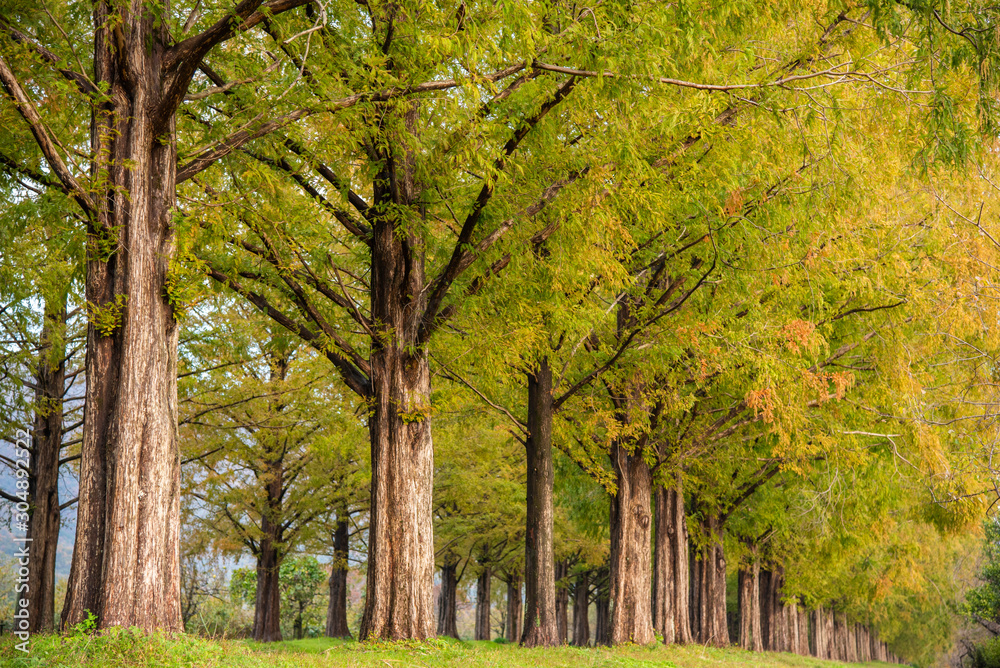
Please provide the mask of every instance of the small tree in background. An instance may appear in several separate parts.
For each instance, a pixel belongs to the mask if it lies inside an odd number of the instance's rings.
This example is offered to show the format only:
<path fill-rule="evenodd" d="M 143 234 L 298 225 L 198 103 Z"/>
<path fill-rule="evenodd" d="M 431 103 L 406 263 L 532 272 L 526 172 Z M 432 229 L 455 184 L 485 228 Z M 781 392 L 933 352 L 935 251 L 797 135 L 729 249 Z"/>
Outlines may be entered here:
<path fill-rule="evenodd" d="M 307 617 L 307 612 L 320 591 L 320 587 L 326 578 L 326 573 L 316 558 L 311 556 L 289 556 L 282 562 L 279 573 L 279 580 L 281 592 L 281 608 L 284 613 L 282 620 L 287 626 L 287 614 L 294 614 L 293 627 L 293 635 L 296 640 L 305 637 L 304 621 Z M 233 571 L 230 581 L 230 593 L 234 601 L 242 604 L 253 605 L 256 600 L 257 574 L 254 568 L 244 567 Z"/>
<path fill-rule="evenodd" d="M 303 621 L 307 608 L 312 604 L 327 576 L 316 558 L 311 556 L 301 557 L 287 558 L 282 564 L 280 571 L 280 580 L 282 591 L 283 603 L 289 603 L 286 608 L 292 608 L 295 614 L 294 629 L 294 639 L 304 638 Z"/>

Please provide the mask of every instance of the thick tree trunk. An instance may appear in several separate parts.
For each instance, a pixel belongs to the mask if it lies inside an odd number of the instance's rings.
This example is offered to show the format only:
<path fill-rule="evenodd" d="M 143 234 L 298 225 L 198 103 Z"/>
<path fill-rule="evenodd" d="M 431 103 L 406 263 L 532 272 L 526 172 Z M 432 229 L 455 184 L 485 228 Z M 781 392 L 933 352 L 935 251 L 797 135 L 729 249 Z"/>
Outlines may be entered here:
<path fill-rule="evenodd" d="M 769 651 L 773 650 L 772 643 L 772 628 L 774 625 L 772 605 L 773 601 L 771 594 L 771 584 L 772 576 L 771 571 L 761 568 L 758 574 L 759 583 L 758 583 L 760 602 L 759 612 L 761 631 L 761 641 L 765 651 Z"/>
<path fill-rule="evenodd" d="M 789 633 L 787 613 L 786 607 L 782 599 L 784 582 L 783 569 L 777 565 L 772 571 L 771 589 L 773 617 L 774 623 L 772 629 L 774 635 L 772 640 L 774 651 L 783 652 L 788 651 L 789 643 Z"/>
<path fill-rule="evenodd" d="M 457 620 L 458 564 L 458 560 L 442 565 L 441 574 L 441 584 L 439 592 L 438 601 L 437 635 L 452 637 L 458 639 Z"/>
<path fill-rule="evenodd" d="M 325 635 L 335 638 L 348 638 L 352 637 L 348 627 L 347 614 L 347 603 L 348 589 L 347 585 L 349 546 L 349 530 L 347 517 L 342 514 L 338 514 L 338 520 L 335 527 L 333 544 L 334 548 L 329 585 L 329 599 Z"/>
<path fill-rule="evenodd" d="M 91 309 L 86 358 L 87 386 L 75 548 L 62 622 L 64 628 L 84 619 L 88 610 L 97 614 L 99 627 L 119 626 L 180 631 L 179 522 L 180 465 L 176 433 L 177 328 L 166 295 L 167 268 L 174 252 L 172 217 L 177 162 L 173 108 L 163 108 L 164 75 L 160 60 L 170 41 L 166 21 L 143 5 L 116 6 L 101 0 L 94 7 L 94 80 L 107 85 L 105 98 L 93 115 L 91 138 L 94 177 L 105 186 L 93 198 L 98 208 L 88 230 L 86 296 Z"/>
<path fill-rule="evenodd" d="M 826 657 L 832 660 L 837 660 L 835 628 L 834 627 L 834 615 L 828 608 L 824 613 L 823 617 L 824 621 L 824 632 Z"/>
<path fill-rule="evenodd" d="M 547 359 L 542 359 L 528 377 L 528 437 L 526 441 L 527 457 L 527 510 L 525 548 L 525 605 L 521 644 L 528 647 L 559 645 L 556 604 L 553 535 L 553 499 L 552 420 L 553 414 L 552 373 Z"/>
<path fill-rule="evenodd" d="M 797 653 L 799 640 L 798 614 L 797 603 L 793 602 L 784 608 L 787 619 L 786 623 L 788 631 L 788 646 L 785 651 L 792 653 Z"/>
<path fill-rule="evenodd" d="M 688 556 L 689 550 L 682 489 L 679 484 L 668 489 L 658 485 L 655 494 L 655 515 L 656 521 L 653 578 L 653 611 L 654 627 L 663 637 L 665 643 L 690 643 L 692 639 L 689 612 L 689 577 Z"/>
<path fill-rule="evenodd" d="M 726 614 L 726 566 L 723 543 L 723 530 L 719 522 L 718 516 L 713 514 L 706 517 L 702 525 L 703 534 L 709 542 L 701 551 L 697 564 L 698 608 L 698 642 L 720 647 L 729 646 L 729 635 Z"/>
<path fill-rule="evenodd" d="M 719 645 L 724 647 L 730 645 L 730 640 L 727 610 L 726 562 L 724 551 L 723 529 L 720 524 L 718 528 L 718 537 L 714 551 L 714 562 L 715 570 L 713 588 L 713 608 L 715 617 L 714 624 L 716 630 L 713 635 Z"/>
<path fill-rule="evenodd" d="M 565 559 L 556 564 L 556 601 L 557 623 L 559 643 L 565 645 L 568 641 L 568 607 L 570 583 L 568 578 L 569 568 L 569 564 Z"/>
<path fill-rule="evenodd" d="M 268 461 L 262 477 L 266 482 L 266 508 L 261 515 L 261 533 L 257 565 L 257 585 L 252 639 L 263 642 L 282 641 L 280 625 L 280 567 L 284 554 L 281 544 L 283 540 L 281 503 L 283 496 L 283 462 L 279 451 Z M 271 373 L 283 380 L 287 364 L 280 360 Z"/>
<path fill-rule="evenodd" d="M 572 644 L 579 647 L 585 647 L 589 645 L 590 639 L 589 610 L 589 573 L 583 572 L 577 576 L 574 591 L 573 637 Z"/>
<path fill-rule="evenodd" d="M 268 538 L 266 534 L 262 540 L 257 562 L 257 582 L 254 620 L 252 635 L 254 640 L 264 642 L 282 641 L 280 625 L 280 555 L 273 538 Z"/>
<path fill-rule="evenodd" d="M 412 208 L 418 199 L 411 166 L 390 155 L 376 177 L 374 198 L 378 208 L 385 207 L 386 214 L 373 216 L 371 254 L 371 318 L 380 328 L 372 340 L 370 359 L 372 396 L 369 423 L 372 468 L 368 567 L 365 604 L 360 633 L 361 639 L 425 639 L 434 635 L 433 596 L 434 559 L 432 513 L 433 461 L 430 409 L 430 375 L 426 350 L 417 346 L 419 319 L 427 303 L 422 246 L 416 237 L 415 220 L 400 220 L 401 212 Z"/>
<path fill-rule="evenodd" d="M 819 643 L 817 623 L 816 624 L 817 611 L 814 609 L 807 613 L 808 625 L 808 644 L 809 654 L 814 657 L 820 658 L 819 647 Z"/>
<path fill-rule="evenodd" d="M 29 509 L 27 534 L 29 555 L 27 584 L 28 590 L 16 598 L 27 601 L 28 632 L 52 631 L 54 624 L 55 564 L 60 524 L 60 508 L 58 491 L 60 450 L 62 445 L 63 397 L 65 378 L 65 343 L 66 299 L 64 294 L 56 301 L 46 300 L 35 381 L 34 423 L 31 438 L 32 450 L 29 463 L 28 493 Z"/>
<path fill-rule="evenodd" d="M 744 649 L 761 653 L 764 649 L 762 638 L 760 608 L 759 563 L 754 554 L 751 563 L 743 566 L 739 572 L 739 610 L 740 622 L 739 645 Z"/>
<path fill-rule="evenodd" d="M 661 636 L 665 644 L 674 643 L 674 590 L 676 583 L 674 578 L 671 539 L 672 517 L 668 507 L 667 490 L 661 485 L 656 485 L 654 492 L 654 531 L 652 599 L 651 604 L 654 628 Z"/>
<path fill-rule="evenodd" d="M 701 635 L 701 586 L 703 562 L 693 544 L 689 544 L 689 555 L 690 573 L 688 590 L 688 599 L 690 626 L 693 641 L 700 641 Z"/>
<path fill-rule="evenodd" d="M 858 662 L 856 624 L 847 622 L 845 617 L 845 633 L 846 647 L 845 660 L 850 663 L 854 663 Z"/>
<path fill-rule="evenodd" d="M 510 642 L 514 643 L 519 641 L 521 628 L 520 624 L 522 612 L 521 581 L 520 576 L 511 576 L 507 581 L 507 618 L 506 639 Z"/>
<path fill-rule="evenodd" d="M 845 623 L 846 619 L 844 613 L 838 612 L 834 612 L 833 616 L 835 651 L 835 659 L 842 661 L 848 660 L 846 625 Z"/>
<path fill-rule="evenodd" d="M 762 629 L 764 629 L 764 641 L 765 649 L 772 651 L 791 651 L 789 620 L 788 611 L 782 600 L 782 590 L 784 582 L 783 568 L 777 565 L 773 570 L 761 572 L 761 599 Z"/>
<path fill-rule="evenodd" d="M 824 610 L 820 607 L 818 607 L 810 613 L 810 629 L 811 633 L 810 644 L 811 655 L 823 659 L 829 658 L 826 650 L 827 646 L 827 639 L 824 621 Z"/>
<path fill-rule="evenodd" d="M 807 656 L 810 654 L 809 639 L 809 617 L 806 609 L 804 605 L 800 604 L 797 608 L 798 643 L 795 652 L 802 656 Z"/>
<path fill-rule="evenodd" d="M 443 565 L 441 571 L 441 583 L 438 600 L 438 611 L 437 632 L 438 636 L 448 636 L 458 639 L 457 622 L 457 590 L 458 586 L 457 573 L 458 561 L 450 561 Z"/>
<path fill-rule="evenodd" d="M 285 554 L 282 504 L 284 495 L 284 440 L 277 436 L 268 440 L 266 448 L 261 455 L 263 464 L 257 476 L 264 485 L 264 506 L 261 512 L 261 537 L 259 544 L 257 571 L 257 589 L 253 635 L 254 640 L 266 642 L 283 640 L 280 625 L 280 566 Z M 270 358 L 270 381 L 277 387 L 287 378 L 288 358 L 273 353 Z M 280 399 L 272 399 L 270 409 L 275 412 L 280 412 L 284 406 Z"/>
<path fill-rule="evenodd" d="M 622 443 L 616 442 L 612 445 L 611 457 L 617 484 L 617 494 L 611 499 L 615 510 L 611 515 L 610 585 L 612 606 L 611 617 L 611 644 L 632 643 L 645 645 L 655 641 L 650 597 L 651 585 L 651 520 L 650 507 L 652 480 L 651 472 L 640 449 L 630 452 Z"/>
<path fill-rule="evenodd" d="M 674 582 L 674 643 L 688 644 L 693 641 L 691 629 L 691 612 L 689 595 L 690 585 L 689 561 L 690 545 L 685 512 L 684 496 L 680 481 L 678 481 L 675 487 L 668 491 L 668 513 L 673 515 L 671 542 Z"/>
<path fill-rule="evenodd" d="M 607 590 L 602 588 L 598 590 L 597 597 L 595 601 L 596 611 L 595 636 L 595 645 L 600 646 L 606 646 L 611 644 L 610 609 L 610 599 Z"/>
<path fill-rule="evenodd" d="M 477 579 L 477 587 L 475 622 L 475 640 L 482 640 L 489 641 L 491 637 L 490 612 L 492 573 L 490 565 L 484 565 L 482 570 Z"/>

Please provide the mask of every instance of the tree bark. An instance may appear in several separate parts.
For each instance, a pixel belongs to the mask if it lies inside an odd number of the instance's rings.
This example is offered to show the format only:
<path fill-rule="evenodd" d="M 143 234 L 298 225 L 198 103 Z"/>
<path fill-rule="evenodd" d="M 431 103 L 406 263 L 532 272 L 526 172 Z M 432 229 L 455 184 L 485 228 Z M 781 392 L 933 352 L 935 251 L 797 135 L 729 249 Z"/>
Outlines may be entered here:
<path fill-rule="evenodd" d="M 283 473 L 283 460 L 280 449 L 268 454 L 262 477 L 266 491 L 265 506 L 261 513 L 261 536 L 257 558 L 257 585 L 252 636 L 254 640 L 262 642 L 282 641 L 280 623 L 280 565 L 284 556 L 282 523 Z M 272 367 L 272 375 L 277 380 L 283 380 L 287 369 L 287 362 L 279 359 Z"/>
<path fill-rule="evenodd" d="M 568 640 L 568 618 L 569 584 L 568 576 L 569 564 L 565 559 L 556 563 L 556 603 L 558 635 L 559 643 L 563 645 L 567 644 Z"/>
<path fill-rule="evenodd" d="M 282 640 L 280 625 L 280 555 L 273 538 L 268 538 L 266 534 L 262 540 L 257 562 L 257 583 L 254 620 L 252 634 L 254 640 L 262 642 L 273 642 Z"/>
<path fill-rule="evenodd" d="M 771 593 L 771 585 L 772 575 L 770 571 L 760 567 L 758 574 L 758 583 L 760 602 L 759 611 L 761 631 L 761 642 L 765 651 L 770 651 L 773 649 L 772 642 L 772 628 L 774 624 L 772 607 L 773 601 Z"/>
<path fill-rule="evenodd" d="M 689 558 L 690 570 L 688 599 L 690 623 L 692 640 L 700 642 L 701 634 L 701 588 L 703 561 L 693 544 L 689 544 Z"/>
<path fill-rule="evenodd" d="M 475 623 L 475 641 L 490 641 L 491 635 L 490 614 L 492 571 L 490 565 L 484 565 L 482 570 L 477 579 L 477 589 Z"/>
<path fill-rule="evenodd" d="M 740 626 L 739 645 L 744 649 L 757 652 L 765 651 L 762 640 L 760 606 L 760 568 L 756 555 L 752 555 L 750 564 L 743 565 L 739 572 L 739 604 Z"/>
<path fill-rule="evenodd" d="M 850 663 L 857 663 L 858 661 L 857 643 L 856 628 L 856 624 L 847 622 L 845 617 L 845 629 L 846 651 L 845 660 Z"/>
<path fill-rule="evenodd" d="M 427 639 L 434 634 L 433 599 L 434 562 L 432 513 L 433 461 L 430 409 L 430 374 L 426 349 L 418 345 L 420 318 L 426 306 L 427 294 L 422 244 L 416 235 L 416 221 L 401 219 L 405 212 L 414 212 L 419 198 L 413 175 L 412 156 L 391 154 L 388 147 L 374 182 L 375 208 L 384 212 L 372 217 L 371 268 L 371 319 L 378 327 L 370 355 L 371 381 L 371 416 L 369 420 L 372 469 L 368 566 L 365 604 L 360 633 L 361 639 Z M 407 111 L 407 124 L 415 123 L 416 106 Z M 397 138 L 391 146 L 406 146 L 405 138 Z"/>
<path fill-rule="evenodd" d="M 438 600 L 438 611 L 437 634 L 458 639 L 457 622 L 457 589 L 458 585 L 457 574 L 458 561 L 447 561 L 441 568 L 441 583 Z"/>
<path fill-rule="evenodd" d="M 65 628 L 84 619 L 88 610 L 97 614 L 99 627 L 118 626 L 181 632 L 179 560 L 179 461 L 176 395 L 177 329 L 171 306 L 165 297 L 167 270 L 174 251 L 171 211 L 175 203 L 176 151 L 174 113 L 177 101 L 162 99 L 167 83 L 161 60 L 171 41 L 165 20 L 142 5 L 119 6 L 101 0 L 94 7 L 94 80 L 107 85 L 106 96 L 92 115 L 91 148 L 94 159 L 92 174 L 103 182 L 88 227 L 86 298 L 91 307 L 86 359 L 87 383 L 76 542 L 62 623 Z"/>
<path fill-rule="evenodd" d="M 540 361 L 532 372 L 528 374 L 528 436 L 526 440 L 527 458 L 527 508 L 525 550 L 525 604 L 521 644 L 527 647 L 559 645 L 556 605 L 553 535 L 553 493 L 552 426 L 553 408 L 551 370 L 547 358 Z"/>
<path fill-rule="evenodd" d="M 672 547 L 676 528 L 672 523 L 673 515 L 669 506 L 668 496 L 670 492 L 661 485 L 656 485 L 654 492 L 654 532 L 652 604 L 654 630 L 662 636 L 664 644 L 670 644 L 675 641 L 674 606 L 674 589 L 678 586 L 675 579 Z"/>
<path fill-rule="evenodd" d="M 595 644 L 599 646 L 606 646 L 611 644 L 610 611 L 610 601 L 608 591 L 599 587 L 595 602 L 596 608 Z"/>
<path fill-rule="evenodd" d="M 589 573 L 583 572 L 578 575 L 574 588 L 573 640 L 572 644 L 578 647 L 585 647 L 589 645 L 590 639 L 589 610 Z"/>
<path fill-rule="evenodd" d="M 349 547 L 349 530 L 347 517 L 339 513 L 335 528 L 333 544 L 334 548 L 329 581 L 329 599 L 326 626 L 326 636 L 336 638 L 351 638 L 347 617 L 347 606 L 348 588 L 347 584 Z"/>
<path fill-rule="evenodd" d="M 521 629 L 520 625 L 522 610 L 521 587 L 521 577 L 511 575 L 507 581 L 507 620 L 506 639 L 510 642 L 514 643 L 519 641 L 521 635 L 520 631 Z"/>
<path fill-rule="evenodd" d="M 63 399 L 65 379 L 65 347 L 66 297 L 63 293 L 57 300 L 46 299 L 38 362 L 35 378 L 34 423 L 31 438 L 32 449 L 29 462 L 28 493 L 29 510 L 28 515 L 27 544 L 30 556 L 28 563 L 27 592 L 15 598 L 27 601 L 28 632 L 52 631 L 54 624 L 55 564 L 60 524 L 60 509 L 58 488 L 60 450 L 62 446 Z"/>
<path fill-rule="evenodd" d="M 825 658 L 824 653 L 823 627 L 822 620 L 822 608 L 816 608 L 809 613 L 810 635 L 809 641 L 810 645 L 810 654 L 815 657 L 821 659 Z"/>
<path fill-rule="evenodd" d="M 772 601 L 772 634 L 772 651 L 783 652 L 788 651 L 788 637 L 789 633 L 786 607 L 782 599 L 784 581 L 783 572 L 780 566 L 776 566 L 772 571 L 770 594 Z"/>
<path fill-rule="evenodd" d="M 836 660 L 837 658 L 835 629 L 834 624 L 834 614 L 828 609 L 823 613 L 825 647 L 826 657 L 832 660 Z"/>
<path fill-rule="evenodd" d="M 653 611 L 654 627 L 663 637 L 665 643 L 688 643 L 692 642 L 689 609 L 689 566 L 688 557 L 689 549 L 684 506 L 683 493 L 679 483 L 670 488 L 657 487 L 655 494 L 655 515 L 656 521 L 653 578 Z"/>
<path fill-rule="evenodd" d="M 802 656 L 807 656 L 810 654 L 809 639 L 809 616 L 804 604 L 797 605 L 797 620 L 799 637 L 798 638 L 798 644 L 796 649 L 796 653 Z"/>
<path fill-rule="evenodd" d="M 650 504 L 652 485 L 651 471 L 638 446 L 631 454 L 625 445 L 616 441 L 612 446 L 611 457 L 617 484 L 617 494 L 611 499 L 615 509 L 612 514 L 610 563 L 611 613 L 611 644 L 633 643 L 645 645 L 655 641 L 650 595 L 652 581 L 651 572 L 651 527 Z"/>
<path fill-rule="evenodd" d="M 786 651 L 797 654 L 799 639 L 798 616 L 797 603 L 793 602 L 784 607 L 787 620 L 786 624 L 788 631 L 788 647 Z"/>
<path fill-rule="evenodd" d="M 709 542 L 700 552 L 697 570 L 698 602 L 698 642 L 719 647 L 729 646 L 729 635 L 726 614 L 726 566 L 723 543 L 723 531 L 717 515 L 709 514 L 702 522 L 703 534 Z"/>
<path fill-rule="evenodd" d="M 714 622 L 719 645 L 726 648 L 730 643 L 729 627 L 727 613 L 726 563 L 724 551 L 723 529 L 720 523 L 718 527 L 718 536 L 714 552 L 714 562 L 715 570 L 713 587 L 714 595 L 713 603 L 715 616 Z"/>
<path fill-rule="evenodd" d="M 835 659 L 842 661 L 848 661 L 848 651 L 847 647 L 848 643 L 845 623 L 846 619 L 844 613 L 838 612 L 834 612 L 833 616 L 835 651 Z"/>
<path fill-rule="evenodd" d="M 782 589 L 784 581 L 783 568 L 776 565 L 771 571 L 761 571 L 761 610 L 765 649 L 772 651 L 791 651 L 789 620 L 788 612 L 782 600 Z"/>

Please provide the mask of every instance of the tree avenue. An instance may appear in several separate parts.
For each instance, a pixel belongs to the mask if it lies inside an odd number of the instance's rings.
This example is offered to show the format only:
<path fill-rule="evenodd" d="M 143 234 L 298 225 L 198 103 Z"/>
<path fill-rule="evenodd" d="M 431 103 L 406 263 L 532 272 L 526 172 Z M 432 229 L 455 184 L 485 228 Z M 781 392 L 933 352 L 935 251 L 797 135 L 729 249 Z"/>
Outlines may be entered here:
<path fill-rule="evenodd" d="M 1 403 L 32 422 L 27 504 L 0 483 L 12 520 L 24 511 L 36 548 L 28 608 L 36 629 L 71 628 L 95 614 L 98 626 L 179 632 L 192 625 L 200 581 L 181 559 L 252 557 L 256 569 L 235 571 L 228 605 L 255 608 L 248 635 L 266 642 L 310 633 L 312 605 L 329 610 L 319 634 L 370 641 L 462 636 L 462 599 L 475 598 L 475 639 L 501 634 L 523 645 L 696 643 L 801 653 L 847 661 L 899 658 L 927 662 L 947 641 L 953 621 L 925 595 L 972 546 L 967 538 L 990 508 L 993 367 L 989 273 L 1000 250 L 992 226 L 995 43 L 984 36 L 998 11 L 975 2 L 621 3 L 299 0 L 54 3 L 44 7 L 14 0 L 0 7 L 0 217 L 13 233 L 0 233 Z M 72 561 L 61 613 L 55 597 L 57 525 L 79 487 Z M 17 424 L 10 419 L 0 436 L 13 442 Z M 71 334 L 86 316 L 85 342 Z"/>

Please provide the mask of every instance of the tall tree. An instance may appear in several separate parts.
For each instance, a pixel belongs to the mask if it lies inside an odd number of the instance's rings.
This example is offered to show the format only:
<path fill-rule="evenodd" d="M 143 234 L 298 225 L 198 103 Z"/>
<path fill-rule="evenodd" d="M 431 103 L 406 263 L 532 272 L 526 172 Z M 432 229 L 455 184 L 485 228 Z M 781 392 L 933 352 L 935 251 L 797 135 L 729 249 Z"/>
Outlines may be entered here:
<path fill-rule="evenodd" d="M 87 345 L 87 415 L 83 437 L 77 535 L 63 624 L 74 624 L 94 612 L 101 627 L 121 625 L 180 631 L 179 538 L 180 465 L 176 434 L 177 327 L 169 294 L 168 268 L 174 253 L 173 216 L 178 181 L 192 176 L 241 143 L 270 129 L 265 124 L 242 130 L 203 155 L 178 176 L 177 115 L 197 70 L 220 43 L 233 39 L 274 16 L 305 4 L 307 0 L 245 0 L 229 11 L 200 13 L 197 3 L 183 24 L 169 5 L 95 3 L 90 26 L 80 24 L 72 4 L 60 5 L 53 14 L 20 4 L 0 20 L 0 83 L 36 144 L 39 154 L 11 169 L 27 173 L 40 157 L 46 166 L 40 181 L 67 194 L 87 232 L 86 300 L 91 311 Z M 71 120 L 56 117 L 63 94 L 49 95 L 68 84 L 78 92 Z M 36 31 L 66 38 L 44 46 L 32 33 Z M 88 164 L 82 171 L 74 161 L 79 149 Z M 33 80 L 32 88 L 22 85 L 25 76 Z M 292 119 L 270 121 L 272 128 Z M 93 58 L 85 65 L 78 54 Z"/>
<path fill-rule="evenodd" d="M 7 456 L 0 457 L 0 463 L 12 470 L 14 486 L 0 490 L 0 498 L 10 503 L 14 519 L 25 528 L 31 557 L 27 565 L 26 589 L 16 598 L 18 603 L 25 602 L 29 632 L 53 630 L 56 593 L 56 561 L 63 510 L 75 504 L 76 498 L 60 498 L 60 486 L 65 490 L 75 461 L 82 414 L 82 370 L 76 367 L 81 361 L 82 320 L 79 307 L 79 238 L 65 222 L 49 219 L 59 205 L 44 193 L 33 193 L 29 184 L 23 184 L 19 195 L 8 190 L 1 206 L 9 233 L 0 256 L 3 307 L 0 311 L 0 389 L 4 416 L 0 428 L 3 439 L 24 446 L 28 454 L 26 467 Z M 27 444 L 16 435 L 27 433 Z M 37 195 L 35 199 L 23 197 L 26 193 Z"/>
<path fill-rule="evenodd" d="M 253 320 L 236 322 L 223 330 L 221 313 L 216 312 L 218 332 L 205 340 L 185 342 L 184 363 L 197 365 L 186 374 L 182 397 L 186 463 L 185 486 L 197 501 L 194 516 L 198 525 L 223 549 L 247 548 L 256 560 L 257 581 L 253 638 L 260 641 L 281 640 L 281 596 L 280 571 L 284 558 L 294 547 L 321 536 L 326 551 L 345 547 L 331 544 L 323 521 L 332 507 L 349 506 L 352 468 L 344 454 L 350 450 L 351 434 L 343 425 L 350 420 L 336 411 L 324 385 L 326 379 L 312 368 L 316 361 L 310 349 L 297 351 L 280 337 L 271 336 L 265 348 L 255 343 L 240 347 L 241 338 L 258 334 Z M 220 365 L 205 355 L 219 350 L 217 336 L 232 348 L 227 357 L 236 357 Z"/>

